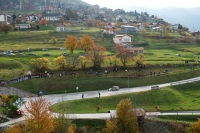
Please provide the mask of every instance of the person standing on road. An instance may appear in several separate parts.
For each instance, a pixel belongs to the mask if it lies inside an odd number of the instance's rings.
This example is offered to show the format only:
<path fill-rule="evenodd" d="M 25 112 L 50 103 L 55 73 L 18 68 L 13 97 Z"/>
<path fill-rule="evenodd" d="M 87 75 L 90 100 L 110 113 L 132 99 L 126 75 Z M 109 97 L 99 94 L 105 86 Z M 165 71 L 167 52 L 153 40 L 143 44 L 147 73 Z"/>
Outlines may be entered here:
<path fill-rule="evenodd" d="M 100 99 L 100 92 L 98 92 L 99 96 Z"/>
<path fill-rule="evenodd" d="M 82 94 L 82 99 L 84 99 L 84 94 Z"/>

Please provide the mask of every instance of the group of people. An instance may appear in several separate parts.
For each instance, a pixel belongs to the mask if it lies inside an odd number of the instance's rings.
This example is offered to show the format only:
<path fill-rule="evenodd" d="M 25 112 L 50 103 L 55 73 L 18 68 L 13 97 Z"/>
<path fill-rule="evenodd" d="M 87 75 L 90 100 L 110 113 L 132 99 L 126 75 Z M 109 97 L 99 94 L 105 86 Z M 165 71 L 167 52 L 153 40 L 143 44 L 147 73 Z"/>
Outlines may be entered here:
<path fill-rule="evenodd" d="M 40 73 L 32 74 L 28 74 L 20 76 L 19 77 L 4 81 L 2 81 L 0 82 L 0 86 L 4 86 L 8 84 L 12 84 L 15 83 L 29 79 L 34 78 L 43 78 L 52 77 L 53 75 L 53 73 L 50 73 L 46 72 L 41 74 Z"/>

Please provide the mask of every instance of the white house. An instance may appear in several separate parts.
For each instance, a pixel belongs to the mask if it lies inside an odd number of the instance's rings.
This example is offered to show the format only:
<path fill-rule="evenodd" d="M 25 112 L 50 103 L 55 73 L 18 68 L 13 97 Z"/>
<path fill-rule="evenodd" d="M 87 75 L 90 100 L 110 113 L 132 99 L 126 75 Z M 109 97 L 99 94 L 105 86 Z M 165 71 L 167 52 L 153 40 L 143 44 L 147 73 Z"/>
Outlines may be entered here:
<path fill-rule="evenodd" d="M 42 17 L 46 19 L 48 21 L 59 21 L 60 18 L 61 20 L 62 16 L 61 14 L 43 14 L 43 16 Z"/>
<path fill-rule="evenodd" d="M 12 21 L 12 17 L 10 15 L 0 14 L 0 24 L 10 24 Z"/>
<path fill-rule="evenodd" d="M 57 32 L 61 32 L 65 31 L 65 26 L 62 24 L 57 24 L 56 26 L 56 30 Z"/>
<path fill-rule="evenodd" d="M 132 36 L 131 35 L 123 34 L 117 34 L 119 35 L 115 35 L 113 38 L 114 43 L 117 44 L 126 45 L 128 45 L 126 44 L 131 45 L 132 41 Z"/>

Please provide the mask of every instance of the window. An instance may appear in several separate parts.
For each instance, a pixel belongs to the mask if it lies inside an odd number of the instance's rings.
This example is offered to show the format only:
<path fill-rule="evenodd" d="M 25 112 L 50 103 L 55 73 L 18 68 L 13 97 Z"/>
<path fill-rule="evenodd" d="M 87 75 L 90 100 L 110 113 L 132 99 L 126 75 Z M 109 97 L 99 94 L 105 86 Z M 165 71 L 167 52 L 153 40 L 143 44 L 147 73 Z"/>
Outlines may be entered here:
<path fill-rule="evenodd" d="M 143 53 L 143 50 L 139 50 L 139 53 Z"/>
<path fill-rule="evenodd" d="M 134 53 L 138 53 L 138 50 L 134 50 Z"/>
<path fill-rule="evenodd" d="M 130 42 L 130 40 L 128 36 L 125 36 L 124 38 L 124 42 Z"/>

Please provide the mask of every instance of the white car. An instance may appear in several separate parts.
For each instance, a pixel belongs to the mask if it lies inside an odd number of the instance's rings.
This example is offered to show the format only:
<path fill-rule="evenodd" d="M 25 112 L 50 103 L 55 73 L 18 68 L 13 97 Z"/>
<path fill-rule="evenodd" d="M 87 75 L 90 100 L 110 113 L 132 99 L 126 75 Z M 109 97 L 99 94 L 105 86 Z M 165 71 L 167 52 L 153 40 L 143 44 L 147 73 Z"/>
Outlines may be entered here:
<path fill-rule="evenodd" d="M 109 91 L 116 91 L 120 89 L 119 86 L 114 86 L 111 88 L 109 88 Z"/>

